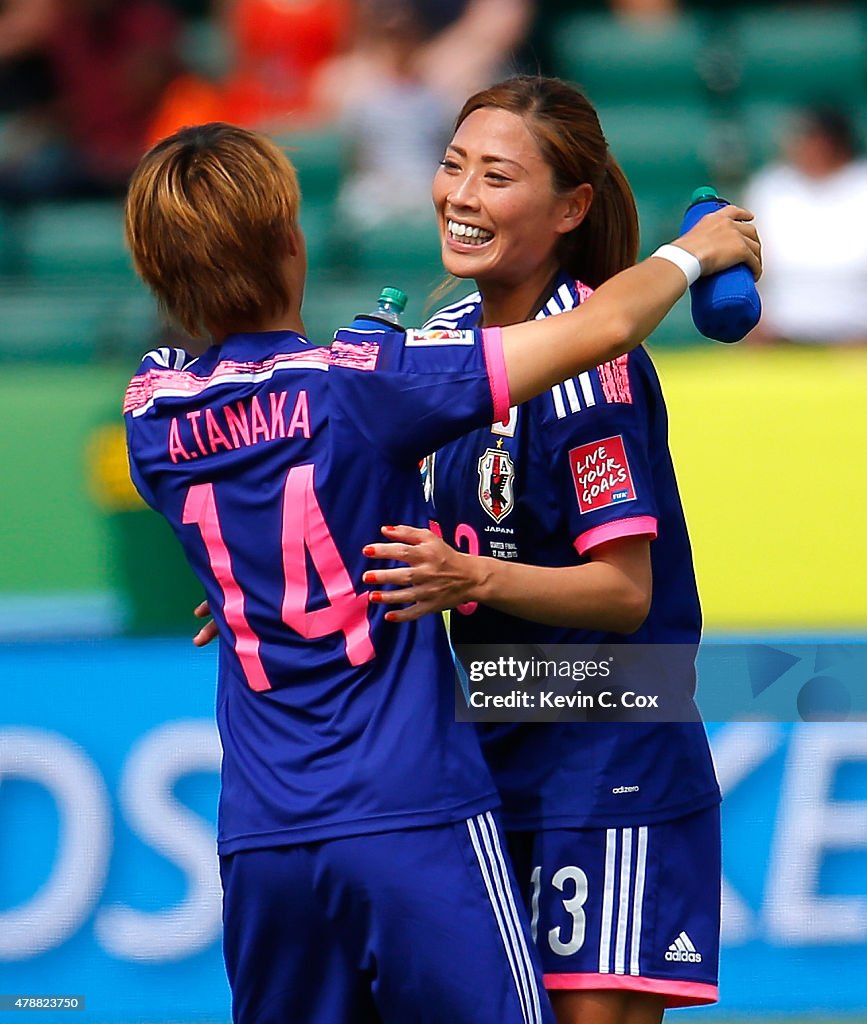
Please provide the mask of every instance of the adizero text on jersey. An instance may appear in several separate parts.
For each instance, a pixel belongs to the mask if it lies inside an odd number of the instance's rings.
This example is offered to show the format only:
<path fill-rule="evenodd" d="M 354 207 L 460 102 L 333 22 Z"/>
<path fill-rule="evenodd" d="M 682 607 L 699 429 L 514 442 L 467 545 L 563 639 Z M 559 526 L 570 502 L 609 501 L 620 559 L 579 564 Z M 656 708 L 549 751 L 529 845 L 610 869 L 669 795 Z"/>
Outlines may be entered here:
<path fill-rule="evenodd" d="M 495 422 L 439 449 L 426 467 L 431 516 L 447 541 L 468 552 L 542 566 L 581 565 L 599 543 L 631 536 L 652 537 L 653 599 L 648 617 L 639 631 L 627 636 L 540 625 L 470 603 L 451 614 L 452 640 L 457 644 L 652 643 L 696 647 L 700 638 L 701 618 L 688 537 L 667 442 L 667 415 L 657 376 L 648 354 L 642 349 L 559 384 Z M 718 802 L 719 795 L 704 728 L 699 721 L 670 724 L 612 724 L 480 725 L 486 755 L 503 801 L 506 828 L 599 826 L 666 820 Z M 477 292 L 440 310 L 425 326 L 446 329 L 467 329 L 479 323 L 481 298 Z M 553 315 L 577 306 L 591 291 L 563 273 L 537 316 Z M 678 690 L 689 703 L 696 683 L 690 649 L 680 667 Z"/>
<path fill-rule="evenodd" d="M 339 332 L 331 348 L 317 348 L 292 331 L 235 335 L 195 360 L 178 349 L 150 352 L 128 387 L 124 406 L 132 476 L 144 499 L 168 519 L 201 583 L 218 626 L 220 647 L 217 716 L 224 753 L 218 839 L 221 853 L 465 819 L 497 803 L 473 730 L 453 722 L 453 663 L 439 616 L 399 626 L 384 621 L 384 607 L 370 604 L 360 579 L 367 564 L 361 549 L 379 538 L 384 523 L 424 524 L 426 518 L 417 462 L 434 447 L 508 409 L 501 353 L 485 351 L 500 342 L 498 332 L 462 332 L 450 339 L 350 330 Z"/>

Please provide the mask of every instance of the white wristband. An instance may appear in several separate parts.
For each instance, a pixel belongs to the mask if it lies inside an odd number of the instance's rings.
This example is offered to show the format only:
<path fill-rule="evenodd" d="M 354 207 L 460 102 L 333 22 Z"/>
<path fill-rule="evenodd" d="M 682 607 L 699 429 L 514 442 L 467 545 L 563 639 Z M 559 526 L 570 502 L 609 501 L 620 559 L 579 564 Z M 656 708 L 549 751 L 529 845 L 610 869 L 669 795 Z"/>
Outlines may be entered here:
<path fill-rule="evenodd" d="M 676 265 L 685 275 L 689 287 L 701 277 L 702 271 L 700 261 L 691 253 L 677 245 L 665 244 L 652 253 L 650 257 L 656 257 L 664 259 Z"/>

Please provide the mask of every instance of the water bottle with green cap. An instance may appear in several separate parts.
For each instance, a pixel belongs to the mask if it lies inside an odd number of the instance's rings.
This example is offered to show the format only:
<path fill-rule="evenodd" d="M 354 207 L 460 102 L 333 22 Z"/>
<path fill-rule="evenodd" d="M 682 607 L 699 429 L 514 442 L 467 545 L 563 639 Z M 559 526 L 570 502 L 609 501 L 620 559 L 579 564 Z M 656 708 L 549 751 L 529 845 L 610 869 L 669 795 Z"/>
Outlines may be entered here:
<path fill-rule="evenodd" d="M 690 287 L 692 317 L 697 330 L 706 337 L 728 343 L 739 341 L 756 326 L 761 315 L 761 303 L 753 275 L 746 264 L 739 264 L 726 270 L 698 279 Z M 720 197 L 713 187 L 705 186 L 695 189 L 679 230 L 681 235 L 687 232 L 705 215 L 729 205 L 728 201 Z"/>
<path fill-rule="evenodd" d="M 407 296 L 405 292 L 398 288 L 388 286 L 381 289 L 376 308 L 369 313 L 359 314 L 355 317 L 353 327 L 369 327 L 380 331 L 383 327 L 402 331 L 406 329 L 401 325 L 401 316 L 407 305 Z"/>

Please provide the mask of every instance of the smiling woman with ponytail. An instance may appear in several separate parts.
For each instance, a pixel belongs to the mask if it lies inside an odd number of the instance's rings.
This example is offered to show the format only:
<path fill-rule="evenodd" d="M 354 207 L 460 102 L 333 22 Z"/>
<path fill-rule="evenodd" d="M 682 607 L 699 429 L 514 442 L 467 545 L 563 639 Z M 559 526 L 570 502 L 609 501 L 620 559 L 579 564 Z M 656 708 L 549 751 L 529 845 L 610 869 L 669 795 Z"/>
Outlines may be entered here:
<path fill-rule="evenodd" d="M 668 446 L 666 409 L 654 366 L 643 348 L 599 366 L 510 411 L 510 417 L 441 448 L 426 461 L 433 531 L 391 528 L 374 553 L 407 566 L 368 572 L 379 599 L 391 605 L 393 622 L 449 607 L 453 643 L 490 645 L 491 657 L 502 643 L 665 645 L 658 660 L 683 713 L 678 721 L 602 721 L 575 723 L 478 725 L 485 754 L 500 792 L 512 858 L 534 925 L 544 976 L 560 1024 L 658 1024 L 666 1007 L 716 1002 L 720 887 L 719 791 L 704 729 L 693 702 L 701 614 L 687 532 Z M 506 325 L 569 311 L 638 257 L 638 219 L 632 190 L 608 146 L 595 110 L 583 93 L 560 80 L 518 76 L 472 96 L 462 108 L 433 185 L 445 267 L 453 276 L 475 281 L 477 291 L 442 308 L 425 326 L 443 329 Z"/>

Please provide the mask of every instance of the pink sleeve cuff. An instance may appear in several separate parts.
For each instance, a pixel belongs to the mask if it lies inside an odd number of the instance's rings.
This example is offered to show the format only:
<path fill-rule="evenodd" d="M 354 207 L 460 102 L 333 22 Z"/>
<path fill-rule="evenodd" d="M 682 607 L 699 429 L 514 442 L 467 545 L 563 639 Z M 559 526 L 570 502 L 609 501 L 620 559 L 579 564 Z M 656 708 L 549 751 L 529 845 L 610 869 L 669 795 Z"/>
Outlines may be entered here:
<path fill-rule="evenodd" d="M 601 544 L 624 537 L 647 535 L 651 540 L 657 537 L 657 519 L 652 516 L 637 516 L 619 520 L 593 528 L 581 534 L 574 540 L 573 545 L 581 556 L 593 548 Z"/>
<path fill-rule="evenodd" d="M 498 327 L 482 329 L 482 341 L 493 403 L 493 422 L 505 421 L 508 417 L 511 404 L 508 379 L 506 371 L 502 340 L 502 330 Z"/>

